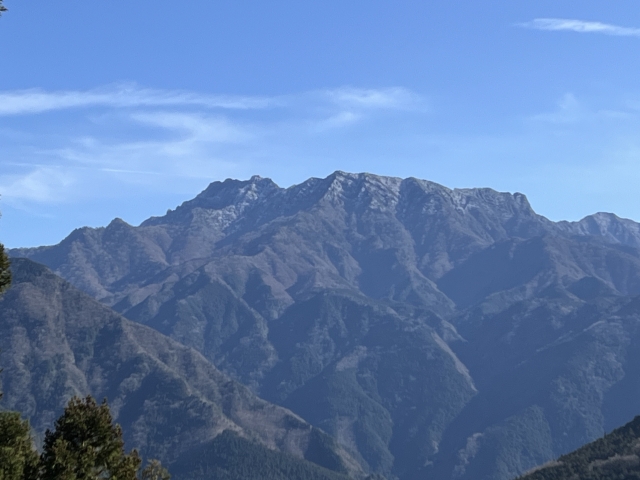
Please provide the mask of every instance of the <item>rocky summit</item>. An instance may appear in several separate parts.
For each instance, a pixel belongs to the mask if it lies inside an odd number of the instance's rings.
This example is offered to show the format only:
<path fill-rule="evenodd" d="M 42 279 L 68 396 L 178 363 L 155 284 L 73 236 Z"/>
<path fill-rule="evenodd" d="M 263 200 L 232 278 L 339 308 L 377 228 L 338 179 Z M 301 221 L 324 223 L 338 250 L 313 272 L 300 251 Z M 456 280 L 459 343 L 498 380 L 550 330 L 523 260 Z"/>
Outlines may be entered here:
<path fill-rule="evenodd" d="M 595 439 L 637 416 L 640 374 L 640 224 L 601 212 L 577 222 L 553 222 L 535 213 L 524 195 L 497 192 L 490 189 L 450 189 L 429 181 L 337 172 L 324 179 L 312 179 L 286 189 L 265 178 L 214 182 L 199 195 L 166 214 L 132 226 L 117 218 L 106 227 L 77 229 L 58 245 L 10 251 L 12 257 L 25 257 L 45 265 L 96 300 L 134 323 L 127 323 L 131 342 L 152 331 L 202 357 L 267 401 L 286 407 L 311 424 L 332 436 L 364 470 L 391 478 L 478 479 L 507 480 Z M 96 370 L 90 381 L 108 388 L 113 380 Z M 176 380 L 188 374 L 185 370 L 173 369 Z"/>

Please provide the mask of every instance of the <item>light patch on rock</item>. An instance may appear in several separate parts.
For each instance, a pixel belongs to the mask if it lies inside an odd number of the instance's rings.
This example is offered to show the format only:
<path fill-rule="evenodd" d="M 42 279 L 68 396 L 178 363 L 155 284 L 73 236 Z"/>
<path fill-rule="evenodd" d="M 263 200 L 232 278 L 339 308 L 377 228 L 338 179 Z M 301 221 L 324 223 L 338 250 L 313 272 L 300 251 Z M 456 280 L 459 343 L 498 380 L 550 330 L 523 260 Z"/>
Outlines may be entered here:
<path fill-rule="evenodd" d="M 336 367 L 335 366 L 336 371 L 342 371 L 350 369 L 354 369 L 358 367 L 359 363 L 366 357 L 367 353 L 367 348 L 364 346 L 359 346 L 354 349 L 354 351 L 337 362 Z"/>
<path fill-rule="evenodd" d="M 455 478 L 459 478 L 463 476 L 469 463 L 477 454 L 480 448 L 480 441 L 484 435 L 484 434 L 478 432 L 468 437 L 465 447 L 459 451 L 457 456 L 458 460 L 458 464 L 455 466 L 452 477 Z"/>

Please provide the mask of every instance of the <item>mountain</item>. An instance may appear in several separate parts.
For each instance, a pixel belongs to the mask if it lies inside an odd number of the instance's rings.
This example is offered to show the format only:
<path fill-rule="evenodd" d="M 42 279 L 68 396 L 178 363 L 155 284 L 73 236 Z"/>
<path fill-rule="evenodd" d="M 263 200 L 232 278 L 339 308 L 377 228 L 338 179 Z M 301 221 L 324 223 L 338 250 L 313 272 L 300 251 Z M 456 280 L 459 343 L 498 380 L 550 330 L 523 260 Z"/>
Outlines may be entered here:
<path fill-rule="evenodd" d="M 615 430 L 604 437 L 556 460 L 548 463 L 521 477 L 520 480 L 567 480 L 577 478 L 584 480 L 609 480 L 622 479 L 629 480 L 640 479 L 640 417 L 636 417 L 633 421 Z"/>
<path fill-rule="evenodd" d="M 611 214 L 597 214 L 577 222 L 552 222 L 534 212 L 524 195 L 497 192 L 490 189 L 450 189 L 428 181 L 336 172 L 325 179 L 312 179 L 286 189 L 258 176 L 245 181 L 214 182 L 193 200 L 135 227 L 117 219 L 105 228 L 76 230 L 58 245 L 10 251 L 46 264 L 64 278 L 129 319 L 152 328 L 202 353 L 210 362 L 266 399 L 288 408 L 335 437 L 367 470 L 403 480 L 422 477 L 506 480 L 592 440 L 635 416 L 639 407 L 626 394 L 640 378 L 633 360 L 638 356 L 636 298 L 640 291 L 640 225 Z"/>
<path fill-rule="evenodd" d="M 106 396 L 117 422 L 122 425 L 128 448 L 137 447 L 143 457 L 159 458 L 179 475 L 182 471 L 171 467 L 211 444 L 218 445 L 231 435 L 248 444 L 267 461 L 295 464 L 298 470 L 315 473 L 311 478 L 346 479 L 346 473 L 358 473 L 358 467 L 329 437 L 289 411 L 258 398 L 246 388 L 224 375 L 198 353 L 149 328 L 127 320 L 69 284 L 43 266 L 26 259 L 13 259 L 12 264 L 13 286 L 0 301 L 0 362 L 4 370 L 2 374 L 2 408 L 19 411 L 28 419 L 41 440 L 45 431 L 61 413 L 69 398 L 89 394 L 100 399 Z"/>

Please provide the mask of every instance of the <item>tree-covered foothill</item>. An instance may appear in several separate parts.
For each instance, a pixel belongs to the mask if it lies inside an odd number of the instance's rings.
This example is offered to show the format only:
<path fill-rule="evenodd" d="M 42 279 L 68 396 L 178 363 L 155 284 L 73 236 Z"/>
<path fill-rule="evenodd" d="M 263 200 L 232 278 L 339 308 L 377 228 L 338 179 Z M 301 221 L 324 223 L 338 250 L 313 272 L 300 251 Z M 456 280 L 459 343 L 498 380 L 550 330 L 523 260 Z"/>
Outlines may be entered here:
<path fill-rule="evenodd" d="M 53 431 L 47 431 L 42 454 L 38 456 L 30 431 L 29 423 L 21 419 L 19 412 L 0 412 L 0 480 L 85 480 L 100 479 L 137 480 L 137 474 L 141 461 L 136 451 L 125 454 L 121 427 L 114 423 L 106 399 L 100 406 L 90 395 L 83 399 L 75 397 L 70 400 L 62 416 L 57 420 Z M 0 244 L 0 296 L 11 286 L 10 262 L 5 250 L 4 245 Z M 152 460 L 142 472 L 142 480 L 169 480 L 170 476 L 167 470 L 156 460 Z M 5 10 L 0 0 L 0 13 Z"/>
<path fill-rule="evenodd" d="M 600 439 L 588 444 L 573 452 L 560 457 L 555 461 L 541 467 L 523 476 L 518 480 L 640 480 L 640 415 L 632 421 Z"/>
<path fill-rule="evenodd" d="M 300 479 L 311 480 L 350 480 L 349 476 L 319 466 L 315 464 L 284 453 L 271 450 L 266 447 L 250 441 L 229 430 L 225 430 L 212 441 L 209 445 L 193 451 L 182 458 L 174 465 L 177 480 L 243 480 L 247 479 L 278 480 Z"/>

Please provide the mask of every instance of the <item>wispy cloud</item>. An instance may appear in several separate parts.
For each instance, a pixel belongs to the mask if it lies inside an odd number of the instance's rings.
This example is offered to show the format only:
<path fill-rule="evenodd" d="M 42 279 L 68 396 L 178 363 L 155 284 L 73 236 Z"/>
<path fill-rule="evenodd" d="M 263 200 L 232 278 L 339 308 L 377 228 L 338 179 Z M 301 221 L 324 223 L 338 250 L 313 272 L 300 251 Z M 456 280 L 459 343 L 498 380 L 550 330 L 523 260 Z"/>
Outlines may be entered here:
<path fill-rule="evenodd" d="M 278 102 L 276 98 L 256 97 L 224 96 L 202 95 L 189 92 L 143 89 L 130 85 L 119 86 L 85 91 L 65 91 L 49 92 L 36 89 L 4 92 L 0 92 L 0 115 L 34 114 L 49 111 L 93 107 L 109 107 L 113 108 L 189 106 L 224 109 L 259 109 L 273 106 Z"/>
<path fill-rule="evenodd" d="M 26 135 L 5 135 L 0 143 L 0 157 L 5 168 L 0 173 L 0 192 L 9 205 L 58 205 L 98 196 L 120 195 L 119 190 L 128 186 L 137 191 L 183 191 L 185 185 L 202 185 L 202 180 L 231 176 L 240 177 L 255 173 L 259 162 L 281 162 L 282 158 L 299 159 L 323 150 L 337 130 L 365 128 L 366 120 L 383 121 L 389 112 L 425 111 L 426 102 L 423 97 L 405 88 L 358 89 L 353 87 L 310 91 L 280 96 L 228 96 L 179 91 L 146 89 L 133 85 L 122 85 L 82 91 L 46 91 L 40 90 L 0 91 L 0 128 L 7 124 L 19 129 L 24 122 L 14 122 L 15 115 L 34 120 Z M 55 121 L 36 121 L 44 113 L 56 113 Z"/>
<path fill-rule="evenodd" d="M 307 109 L 312 104 L 319 113 L 318 118 L 312 119 L 309 123 L 313 132 L 323 132 L 339 128 L 345 128 L 350 127 L 365 119 L 374 115 L 378 112 L 391 111 L 406 111 L 429 112 L 428 103 L 425 97 L 405 88 L 398 87 L 382 89 L 367 89 L 347 87 L 311 92 L 292 100 L 292 104 L 304 105 Z"/>
<path fill-rule="evenodd" d="M 559 100 L 556 111 L 552 112 L 536 114 L 532 118 L 533 120 L 553 123 L 558 124 L 563 124 L 574 123 L 584 118 L 587 113 L 584 108 L 572 93 L 567 93 Z"/>
<path fill-rule="evenodd" d="M 235 142 L 246 140 L 250 135 L 241 128 L 223 117 L 211 117 L 201 113 L 190 113 L 161 111 L 159 112 L 153 112 L 135 113 L 130 116 L 131 119 L 142 124 L 148 125 L 181 132 L 187 135 L 193 141 L 197 140 L 211 142 Z"/>
<path fill-rule="evenodd" d="M 371 109 L 397 109 L 420 108 L 425 106 L 425 101 L 423 97 L 403 88 L 397 88 L 379 89 L 366 89 L 342 88 L 323 92 L 331 101 L 338 105 L 345 107 L 351 107 Z"/>
<path fill-rule="evenodd" d="M 290 107 L 300 104 L 308 104 L 312 98 L 320 96 L 320 102 L 327 102 L 339 106 L 372 109 L 382 109 L 417 108 L 424 105 L 424 98 L 404 88 L 370 89 L 342 88 L 284 96 L 254 96 L 208 95 L 182 91 L 147 89 L 132 85 L 118 85 L 85 91 L 47 91 L 35 89 L 0 92 L 0 116 L 34 114 L 50 111 L 97 107 L 116 108 L 163 107 L 198 107 L 208 109 L 241 110 L 263 109 L 278 107 Z"/>
<path fill-rule="evenodd" d="M 566 126 L 573 124 L 588 122 L 603 122 L 630 121 L 637 118 L 637 113 L 630 109 L 628 105 L 617 105 L 612 108 L 611 104 L 604 108 L 597 108 L 589 104 L 579 100 L 574 94 L 569 92 L 563 95 L 557 103 L 557 107 L 554 111 L 535 114 L 529 118 L 534 121 Z"/>
<path fill-rule="evenodd" d="M 73 175 L 65 169 L 45 166 L 38 166 L 33 170 L 24 175 L 10 175 L 0 177 L 0 190 L 5 198 L 12 200 L 43 203 L 54 203 L 59 200 L 61 192 L 69 188 L 74 184 L 76 180 Z"/>
<path fill-rule="evenodd" d="M 345 110 L 323 120 L 312 122 L 312 131 L 319 132 L 329 131 L 333 129 L 346 127 L 354 124 L 361 119 L 361 114 Z"/>
<path fill-rule="evenodd" d="M 623 36 L 640 37 L 640 28 L 627 27 L 597 22 L 574 19 L 546 18 L 537 18 L 530 22 L 522 23 L 518 24 L 518 26 L 540 30 L 553 31 L 569 31 L 581 33 L 596 33 L 615 36 Z"/>

